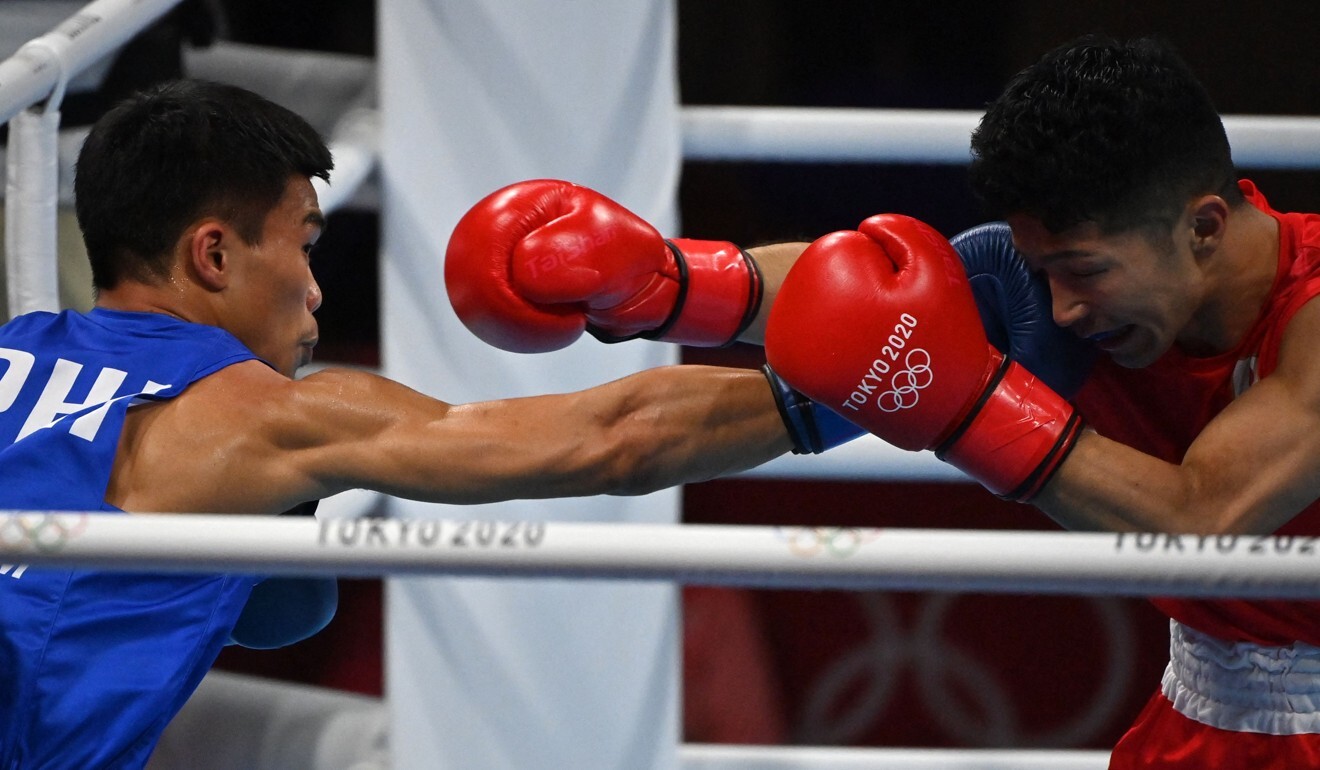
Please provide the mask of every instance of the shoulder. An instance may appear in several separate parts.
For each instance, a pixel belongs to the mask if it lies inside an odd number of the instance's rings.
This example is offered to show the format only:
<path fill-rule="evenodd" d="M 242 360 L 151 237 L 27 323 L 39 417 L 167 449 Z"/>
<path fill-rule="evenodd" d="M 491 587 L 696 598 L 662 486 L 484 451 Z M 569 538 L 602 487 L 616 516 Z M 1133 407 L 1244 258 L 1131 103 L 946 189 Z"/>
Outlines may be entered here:
<path fill-rule="evenodd" d="M 1313 297 L 1298 308 L 1282 331 L 1281 343 L 1279 347 L 1277 363 L 1272 374 L 1287 381 L 1314 400 L 1316 406 L 1320 408 L 1320 301 Z"/>
<path fill-rule="evenodd" d="M 246 360 L 225 367 L 196 381 L 173 399 L 143 405 L 128 411 L 106 500 L 127 511 L 152 511 L 274 513 L 318 496 L 320 490 L 291 463 L 296 451 L 319 443 L 318 425 L 331 420 L 304 406 L 303 387 L 257 360 Z"/>
<path fill-rule="evenodd" d="M 252 408 L 312 406 L 370 398 L 403 386 L 370 372 L 346 368 L 326 368 L 296 379 L 287 378 L 256 358 L 228 366 L 198 381 L 194 387 L 196 400 L 203 401 L 214 398 L 235 399 Z"/>
<path fill-rule="evenodd" d="M 173 400 L 132 410 L 121 441 L 110 502 L 126 510 L 155 510 L 277 513 L 303 502 L 359 485 L 362 466 L 379 458 L 392 436 L 433 424 L 448 406 L 376 375 L 352 370 L 325 370 L 300 379 L 289 379 L 257 361 L 246 361 L 226 367 L 198 381 Z"/>
<path fill-rule="evenodd" d="M 225 412 L 231 408 L 240 409 L 256 407 L 271 399 L 283 398 L 294 382 L 257 359 L 248 359 L 225 366 L 197 380 L 175 400 L 180 405 L 204 406 Z"/>
<path fill-rule="evenodd" d="M 403 405 L 440 404 L 388 379 L 369 372 L 345 368 L 327 368 L 297 379 L 287 378 L 256 359 L 228 366 L 198 381 L 179 397 L 181 415 L 192 421 L 204 421 L 211 424 L 210 431 L 240 432 L 280 444 L 311 445 L 390 412 Z"/>

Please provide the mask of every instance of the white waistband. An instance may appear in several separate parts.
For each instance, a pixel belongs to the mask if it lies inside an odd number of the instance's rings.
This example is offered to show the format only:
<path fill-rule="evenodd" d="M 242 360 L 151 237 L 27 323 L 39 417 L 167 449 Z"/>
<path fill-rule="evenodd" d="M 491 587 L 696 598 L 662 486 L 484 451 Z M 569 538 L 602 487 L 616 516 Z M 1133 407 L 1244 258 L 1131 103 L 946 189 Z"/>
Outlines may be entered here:
<path fill-rule="evenodd" d="M 1282 735 L 1320 733 L 1320 648 L 1299 642 L 1283 647 L 1273 647 L 1244 642 L 1228 642 L 1170 621 L 1170 662 L 1163 677 L 1162 690 L 1177 711 L 1192 720 L 1225 730 Z"/>

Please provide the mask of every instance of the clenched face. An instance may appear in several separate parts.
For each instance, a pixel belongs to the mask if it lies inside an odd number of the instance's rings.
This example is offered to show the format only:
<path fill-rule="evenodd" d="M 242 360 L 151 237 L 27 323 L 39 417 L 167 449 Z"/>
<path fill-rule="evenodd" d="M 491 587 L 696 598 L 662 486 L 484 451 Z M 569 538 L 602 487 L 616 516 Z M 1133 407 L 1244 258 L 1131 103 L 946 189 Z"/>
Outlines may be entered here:
<path fill-rule="evenodd" d="M 1172 236 L 1166 240 L 1135 231 L 1104 235 L 1095 223 L 1083 223 L 1060 233 L 1050 233 L 1037 218 L 1025 215 L 1009 217 L 1015 245 L 1031 268 L 1047 275 L 1052 296 L 1054 322 L 1103 348 L 1121 367 L 1140 368 L 1155 362 L 1192 325 L 1206 292 L 1203 276 L 1189 245 Z"/>
<path fill-rule="evenodd" d="M 311 271 L 310 252 L 324 227 L 325 220 L 320 210 L 315 190 L 306 178 L 296 177 L 291 179 L 283 197 L 265 220 L 260 241 L 254 245 L 240 244 L 232 255 L 234 268 L 229 290 L 237 312 L 226 327 L 256 354 L 287 376 L 292 376 L 298 367 L 310 362 L 318 336 L 318 326 L 313 314 L 321 304 L 322 293 Z"/>

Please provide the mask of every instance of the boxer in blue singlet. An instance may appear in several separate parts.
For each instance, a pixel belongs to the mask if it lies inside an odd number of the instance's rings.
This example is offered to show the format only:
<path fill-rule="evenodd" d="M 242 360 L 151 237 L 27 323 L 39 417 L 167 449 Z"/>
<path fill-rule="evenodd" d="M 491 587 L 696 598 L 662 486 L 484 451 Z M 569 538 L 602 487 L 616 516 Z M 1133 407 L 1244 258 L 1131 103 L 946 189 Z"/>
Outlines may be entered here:
<path fill-rule="evenodd" d="M 3 767 L 106 767 L 144 760 L 171 715 L 178 710 L 209 667 L 243 608 L 254 581 L 253 577 L 220 575 L 152 575 L 13 566 L 0 580 L 0 666 L 0 714 L 5 714 L 0 742 Z M 96 309 L 85 315 L 74 312 L 28 314 L 0 328 L 0 361 L 8 362 L 0 381 L 5 409 L 0 412 L 0 465 L 6 480 L 0 487 L 0 509 L 118 510 L 104 500 L 126 412 L 135 401 L 172 399 L 194 381 L 230 364 L 253 359 L 253 354 L 228 332 L 155 313 L 130 313 Z"/>
<path fill-rule="evenodd" d="M 89 313 L 29 313 L 0 328 L 0 509 L 97 512 L 120 516 L 155 512 L 277 514 L 347 489 L 367 488 L 426 501 L 454 503 L 599 494 L 636 494 L 758 465 L 794 446 L 762 373 L 710 367 L 667 366 L 576 393 L 454 406 L 368 372 L 328 369 L 294 380 L 315 346 L 321 293 L 310 268 L 312 247 L 325 224 L 311 178 L 328 178 L 332 160 L 324 143 L 301 118 L 243 89 L 198 81 L 175 81 L 130 98 L 97 121 L 80 152 L 75 187 L 76 206 L 97 290 L 97 308 Z M 334 593 L 290 590 L 288 596 L 319 597 L 329 608 L 249 601 L 252 592 L 276 591 L 288 583 L 242 575 L 156 575 L 0 564 L 0 770 L 131 768 L 144 766 L 162 731 L 229 640 L 260 646 L 302 638 L 324 625 Z"/>

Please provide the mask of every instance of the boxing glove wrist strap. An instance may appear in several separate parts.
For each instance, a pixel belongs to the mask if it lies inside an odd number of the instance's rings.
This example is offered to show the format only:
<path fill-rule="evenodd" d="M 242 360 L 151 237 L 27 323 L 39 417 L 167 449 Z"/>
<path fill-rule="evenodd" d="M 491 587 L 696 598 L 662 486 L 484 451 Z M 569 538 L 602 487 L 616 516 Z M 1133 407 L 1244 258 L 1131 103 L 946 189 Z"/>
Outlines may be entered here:
<path fill-rule="evenodd" d="M 982 393 L 980 400 L 956 431 L 936 449 L 936 456 L 965 472 L 995 494 L 1006 499 L 1027 502 L 1047 483 L 1071 451 L 1082 431 L 1083 421 L 1074 407 L 1011 359 L 1004 358 Z"/>
<path fill-rule="evenodd" d="M 732 344 L 753 321 L 759 309 L 763 293 L 763 286 L 759 268 L 749 254 L 730 242 L 675 239 L 665 241 L 675 258 L 680 274 L 680 290 L 671 314 L 662 326 L 641 336 L 646 338 L 704 347 L 717 347 Z"/>
<path fill-rule="evenodd" d="M 767 365 L 761 368 L 771 387 L 782 420 L 793 443 L 794 454 L 818 454 L 865 434 L 865 430 L 808 398 L 789 385 Z"/>

